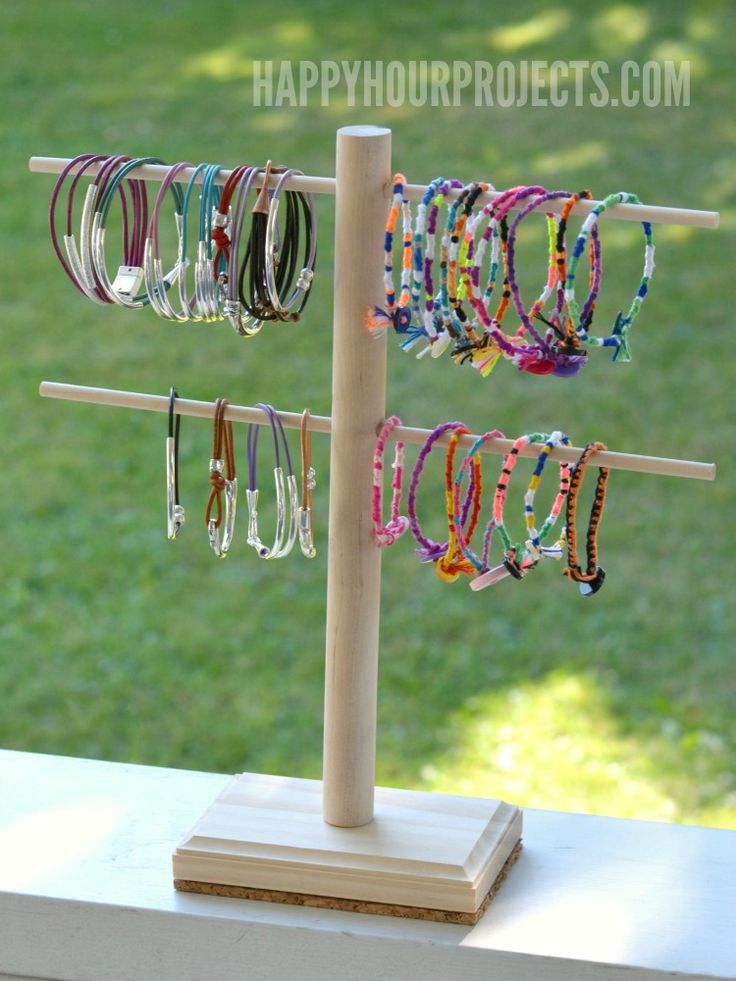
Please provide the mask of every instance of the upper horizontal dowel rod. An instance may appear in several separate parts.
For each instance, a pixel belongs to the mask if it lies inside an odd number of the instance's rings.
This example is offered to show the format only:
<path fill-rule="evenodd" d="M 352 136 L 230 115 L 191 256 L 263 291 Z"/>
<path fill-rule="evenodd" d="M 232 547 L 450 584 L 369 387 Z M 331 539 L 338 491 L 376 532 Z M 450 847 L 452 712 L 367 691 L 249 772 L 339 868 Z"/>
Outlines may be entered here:
<path fill-rule="evenodd" d="M 623 204 L 609 208 L 601 214 L 602 219 L 615 219 L 639 222 L 643 220 L 655 223 L 715 229 L 719 224 L 719 212 L 660 206 Z M 321 194 L 335 194 L 335 179 L 330 177 L 304 176 L 295 175 L 287 180 L 285 187 L 292 190 Z M 60 173 L 69 163 L 71 158 L 33 156 L 29 161 L 29 170 L 38 173 Z M 171 168 L 163 165 L 143 165 L 130 173 L 137 179 L 161 182 Z M 416 201 L 421 199 L 426 189 L 424 185 L 408 184 L 404 193 L 409 200 Z M 586 215 L 600 202 L 594 201 L 579 201 L 572 207 L 572 214 Z M 565 201 L 545 202 L 545 211 L 560 212 Z M 477 199 L 483 203 L 491 201 L 502 192 L 486 192 Z M 215 182 L 223 185 L 232 171 L 222 170 Z M 180 180 L 184 182 L 189 179 L 192 170 L 186 169 L 180 173 Z M 279 176 L 271 176 L 268 186 L 275 187 Z M 456 198 L 460 190 L 451 190 L 448 195 L 449 200 Z M 97 172 L 98 165 L 93 165 L 87 171 L 91 176 Z M 391 188 L 388 184 L 384 192 L 388 201 L 391 195 Z"/>
<path fill-rule="evenodd" d="M 605 451 L 594 454 L 591 458 L 591 465 L 651 474 L 705 480 L 715 480 L 716 464 Z M 170 397 L 44 381 L 39 386 L 40 395 L 46 397 L 120 407 L 162 412 L 168 412 Z M 209 419 L 213 417 L 215 403 L 177 398 L 176 410 L 179 414 Z M 270 423 L 263 411 L 254 407 L 228 405 L 225 417 L 239 422 Z M 425 429 L 401 426 L 393 429 L 389 438 L 402 440 L 411 444 L 422 444 L 431 432 Z M 582 452 L 580 447 L 559 447 L 551 451 L 549 458 L 574 463 Z M 481 452 L 502 455 L 508 452 L 513 440 L 496 438 L 490 440 L 481 448 Z M 331 417 L 310 415 L 307 428 L 314 432 L 331 433 Z M 284 427 L 298 429 L 301 425 L 301 413 L 278 411 Z M 541 449 L 541 444 L 532 444 L 520 450 L 520 456 L 535 458 Z M 474 434 L 460 437 L 460 445 L 468 449 L 477 438 Z M 447 445 L 450 437 L 446 434 L 437 440 L 437 445 Z"/>

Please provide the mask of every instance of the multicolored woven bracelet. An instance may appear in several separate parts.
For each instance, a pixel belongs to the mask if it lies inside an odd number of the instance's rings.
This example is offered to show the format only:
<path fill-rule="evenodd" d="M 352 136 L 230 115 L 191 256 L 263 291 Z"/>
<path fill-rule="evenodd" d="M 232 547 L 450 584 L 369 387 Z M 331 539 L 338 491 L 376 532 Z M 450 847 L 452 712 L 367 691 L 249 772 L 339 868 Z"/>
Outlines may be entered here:
<path fill-rule="evenodd" d="M 607 485 L 609 472 L 607 467 L 599 467 L 593 502 L 591 509 L 586 537 L 586 570 L 582 569 L 578 555 L 576 523 L 576 515 L 578 496 L 588 462 L 594 453 L 608 449 L 606 445 L 598 441 L 587 443 L 573 469 L 567 500 L 567 512 L 566 516 L 568 552 L 567 567 L 563 570 L 565 575 L 573 581 L 578 582 L 582 595 L 589 596 L 597 593 L 602 586 L 605 578 L 605 571 L 598 563 L 598 549 L 597 536 L 605 504 Z"/>
<path fill-rule="evenodd" d="M 380 547 L 387 547 L 393 545 L 397 539 L 403 535 L 410 526 L 408 518 L 400 514 L 403 479 L 404 452 L 405 444 L 401 441 L 396 442 L 393 468 L 391 514 L 388 524 L 384 525 L 382 519 L 382 497 L 385 445 L 389 435 L 394 428 L 402 424 L 398 416 L 393 415 L 384 421 L 379 431 L 375 446 L 373 462 L 372 515 L 376 544 Z"/>

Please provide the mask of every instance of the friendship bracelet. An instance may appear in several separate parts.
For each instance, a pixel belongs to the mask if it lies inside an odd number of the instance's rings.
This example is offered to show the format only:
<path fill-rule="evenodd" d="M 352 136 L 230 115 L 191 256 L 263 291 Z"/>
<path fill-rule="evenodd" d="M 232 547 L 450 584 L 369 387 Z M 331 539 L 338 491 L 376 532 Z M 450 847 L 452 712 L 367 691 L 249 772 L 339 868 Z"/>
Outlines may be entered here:
<path fill-rule="evenodd" d="M 264 545 L 259 536 L 257 507 L 258 493 L 256 478 L 257 446 L 260 427 L 252 423 L 247 426 L 249 485 L 246 493 L 249 517 L 247 542 L 255 549 L 261 559 L 279 559 L 289 555 L 297 538 L 299 504 L 297 484 L 293 470 L 289 448 L 283 425 L 274 407 L 263 403 L 255 403 L 269 418 L 273 438 L 275 462 L 274 474 L 277 516 L 274 543 L 270 548 Z M 286 481 L 281 463 L 280 444 L 283 448 L 287 467 Z M 286 488 L 288 488 L 289 512 L 289 529 L 286 533 Z"/>
<path fill-rule="evenodd" d="M 398 172 L 393 179 L 393 196 L 385 229 L 384 246 L 384 265 L 385 309 L 376 306 L 370 307 L 366 314 L 365 323 L 369 330 L 380 331 L 392 326 L 397 333 L 405 333 L 411 325 L 412 222 L 409 201 L 403 197 L 407 179 Z M 403 237 L 401 282 L 399 298 L 397 302 L 393 278 L 393 244 L 398 217 L 401 212 L 402 218 L 402 227 Z"/>
<path fill-rule="evenodd" d="M 525 205 L 511 223 L 508 239 L 508 277 L 514 305 L 525 331 L 533 337 L 537 344 L 520 346 L 520 353 L 512 359 L 520 369 L 537 374 L 554 374 L 558 376 L 568 377 L 576 374 L 587 360 L 587 355 L 580 348 L 579 341 L 571 343 L 559 327 L 547 321 L 549 327 L 548 336 L 544 339 L 533 324 L 533 317 L 526 313 L 516 279 L 515 258 L 516 229 L 527 215 L 547 202 L 571 197 L 567 191 L 554 191 L 539 195 Z M 591 306 L 597 295 L 598 276 L 591 287 L 591 296 L 586 301 L 586 306 Z M 539 312 L 548 295 L 544 290 L 539 301 L 531 308 L 534 316 Z M 557 317 L 561 314 L 564 297 L 562 292 L 558 295 Z M 557 341 L 553 342 L 553 334 L 557 334 Z"/>
<path fill-rule="evenodd" d="M 445 555 L 449 542 L 438 543 L 427 538 L 422 532 L 416 512 L 416 499 L 419 482 L 427 458 L 437 440 L 448 431 L 459 431 L 466 434 L 470 432 L 462 422 L 448 422 L 438 426 L 429 434 L 420 451 L 411 476 L 408 492 L 407 513 L 412 534 L 420 547 L 415 550 L 421 561 L 434 561 Z M 468 491 L 461 507 L 461 518 L 463 529 L 467 523 L 471 505 L 473 509 L 470 525 L 468 529 L 468 537 L 472 537 L 476 527 L 480 510 L 481 482 L 480 460 L 475 458 L 471 470 Z"/>
<path fill-rule="evenodd" d="M 185 511 L 180 502 L 179 489 L 179 472 L 178 459 L 181 416 L 175 412 L 174 404 L 179 395 L 173 385 L 170 390 L 168 417 L 168 433 L 166 441 L 166 476 L 167 498 L 167 537 L 171 540 L 175 539 L 185 521 Z"/>
<path fill-rule="evenodd" d="M 312 511 L 312 493 L 316 485 L 316 475 L 312 463 L 311 449 L 312 445 L 312 434 L 308 427 L 308 422 L 310 415 L 310 410 L 306 407 L 302 414 L 300 433 L 302 492 L 301 505 L 299 509 L 299 522 L 298 531 L 300 548 L 304 556 L 311 559 L 315 557 L 316 551 L 314 545 Z"/>
<path fill-rule="evenodd" d="M 215 404 L 214 416 L 212 457 L 209 466 L 209 477 L 211 488 L 205 512 L 205 523 L 208 530 L 209 542 L 216 556 L 222 558 L 226 557 L 233 540 L 237 499 L 237 480 L 235 472 L 235 460 L 232 421 L 224 418 L 228 403 L 227 399 L 218 399 Z M 222 541 L 219 532 L 223 517 L 222 496 L 225 493 L 224 526 Z M 213 504 L 216 504 L 216 517 L 212 517 Z"/>
<path fill-rule="evenodd" d="M 401 441 L 396 442 L 393 466 L 392 495 L 390 518 L 385 526 L 382 521 L 382 493 L 385 446 L 389 435 L 394 428 L 401 425 L 399 417 L 393 415 L 384 421 L 379 431 L 375 446 L 373 461 L 372 518 L 376 545 L 381 548 L 390 546 L 405 533 L 409 526 L 409 518 L 400 514 L 403 478 L 404 454 L 405 444 Z"/>
<path fill-rule="evenodd" d="M 448 544 L 445 553 L 435 560 L 435 569 L 438 575 L 445 582 L 455 582 L 461 573 L 471 576 L 474 571 L 473 565 L 464 555 L 458 541 L 454 516 L 454 491 L 453 474 L 454 458 L 458 441 L 461 435 L 470 434 L 464 425 L 454 430 L 450 438 L 445 461 L 445 495 L 448 530 Z M 475 503 L 466 535 L 467 541 L 471 538 L 478 520 L 482 487 L 481 473 L 479 468 L 476 477 L 478 490 L 477 511 Z"/>
<path fill-rule="evenodd" d="M 599 591 L 605 579 L 605 571 L 598 563 L 598 551 L 597 538 L 599 525 L 604 510 L 609 470 L 605 467 L 599 467 L 586 537 L 586 554 L 587 562 L 585 572 L 581 567 L 577 550 L 576 512 L 579 492 L 590 457 L 597 452 L 606 450 L 608 446 L 596 440 L 587 444 L 573 468 L 567 501 L 567 513 L 566 517 L 568 553 L 567 567 L 563 571 L 568 578 L 579 583 L 580 592 L 587 597 Z"/>
<path fill-rule="evenodd" d="M 461 488 L 465 474 L 479 462 L 480 449 L 492 439 L 504 438 L 504 434 L 499 430 L 492 430 L 483 434 L 476 439 L 466 454 L 454 478 L 452 516 L 457 544 L 465 557 L 477 572 L 487 572 L 487 558 L 490 546 L 490 538 L 492 531 L 492 521 L 487 527 L 483 543 L 483 559 L 479 558 L 470 546 L 471 533 L 465 533 L 461 505 Z"/>
<path fill-rule="evenodd" d="M 615 348 L 611 361 L 631 362 L 631 354 L 628 338 L 629 328 L 637 315 L 646 296 L 654 268 L 654 244 L 651 222 L 641 221 L 645 239 L 644 269 L 637 290 L 626 315 L 619 310 L 610 337 L 595 337 L 588 334 L 590 314 L 580 310 L 575 295 L 575 277 L 578 263 L 588 236 L 597 225 L 598 217 L 607 209 L 622 203 L 641 204 L 637 195 L 625 192 L 617 192 L 609 195 L 590 212 L 584 221 L 574 247 L 565 282 L 565 299 L 576 333 L 581 340 L 597 346 Z"/>

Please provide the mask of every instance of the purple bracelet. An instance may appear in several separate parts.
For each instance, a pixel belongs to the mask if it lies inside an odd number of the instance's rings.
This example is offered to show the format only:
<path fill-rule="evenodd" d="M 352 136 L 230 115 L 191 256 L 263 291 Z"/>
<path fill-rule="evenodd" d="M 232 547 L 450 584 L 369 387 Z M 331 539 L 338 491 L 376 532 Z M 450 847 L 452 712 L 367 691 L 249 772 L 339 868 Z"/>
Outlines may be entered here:
<path fill-rule="evenodd" d="M 427 458 L 437 440 L 447 432 L 461 430 L 466 431 L 467 427 L 462 422 L 454 421 L 439 425 L 429 434 L 420 451 L 412 473 L 408 491 L 407 512 L 411 531 L 420 548 L 414 550 L 422 562 L 433 562 L 445 555 L 449 542 L 439 543 L 425 537 L 419 524 L 416 508 L 416 500 L 418 484 Z M 467 494 L 462 504 L 461 519 L 464 528 L 475 492 L 474 474 L 471 469 Z"/>

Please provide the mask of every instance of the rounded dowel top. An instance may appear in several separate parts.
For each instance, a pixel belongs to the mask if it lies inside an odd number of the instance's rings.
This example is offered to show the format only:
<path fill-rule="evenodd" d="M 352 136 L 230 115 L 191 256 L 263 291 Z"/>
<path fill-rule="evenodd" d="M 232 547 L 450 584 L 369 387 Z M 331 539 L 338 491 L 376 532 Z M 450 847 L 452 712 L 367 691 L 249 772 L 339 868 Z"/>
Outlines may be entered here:
<path fill-rule="evenodd" d="M 338 136 L 361 137 L 369 137 L 386 136 L 392 134 L 389 128 L 372 125 L 353 125 L 338 128 Z"/>

